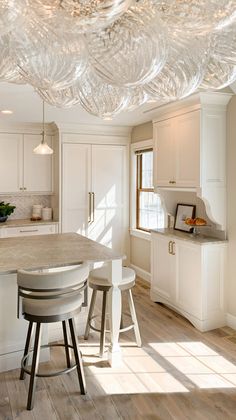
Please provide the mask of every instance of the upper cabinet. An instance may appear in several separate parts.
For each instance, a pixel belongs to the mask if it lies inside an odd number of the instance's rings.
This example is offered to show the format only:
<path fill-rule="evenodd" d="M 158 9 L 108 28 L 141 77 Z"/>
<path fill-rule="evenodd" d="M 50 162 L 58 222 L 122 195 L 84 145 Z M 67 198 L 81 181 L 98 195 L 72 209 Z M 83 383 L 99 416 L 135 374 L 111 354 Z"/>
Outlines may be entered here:
<path fill-rule="evenodd" d="M 185 114 L 170 118 L 166 120 L 158 122 L 154 125 L 154 178 L 154 183 L 156 187 L 198 187 L 200 184 L 200 164 L 199 160 L 200 140 L 200 111 L 198 110 L 193 112 L 189 112 Z"/>
<path fill-rule="evenodd" d="M 226 194 L 225 163 L 226 149 L 226 107 L 232 95 L 219 93 L 198 93 L 185 100 L 162 108 L 154 123 L 154 186 L 156 190 L 164 188 L 178 190 L 193 190 L 205 203 L 208 216 L 220 229 L 225 230 L 226 224 L 226 204 L 225 200 Z"/>
<path fill-rule="evenodd" d="M 34 192 L 51 193 L 53 189 L 52 186 L 52 155 L 35 155 L 32 150 L 41 142 L 41 135 L 37 134 L 20 134 L 16 133 L 12 134 L 6 133 L 0 133 L 0 146 L 1 150 L 0 157 L 0 194 L 27 192 Z M 47 136 L 46 140 L 50 146 L 52 142 L 51 136 Z"/>

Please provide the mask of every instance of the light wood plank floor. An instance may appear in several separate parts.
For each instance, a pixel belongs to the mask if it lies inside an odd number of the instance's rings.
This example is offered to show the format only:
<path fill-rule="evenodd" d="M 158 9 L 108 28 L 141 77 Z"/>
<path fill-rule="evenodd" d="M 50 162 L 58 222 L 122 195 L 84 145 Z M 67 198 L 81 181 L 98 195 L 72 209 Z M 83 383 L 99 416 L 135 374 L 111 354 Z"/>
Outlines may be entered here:
<path fill-rule="evenodd" d="M 149 296 L 149 289 L 145 283 L 138 281 L 134 291 L 135 301 L 143 343 L 142 349 L 135 347 L 132 331 L 121 339 L 124 358 L 124 364 L 119 368 L 110 368 L 105 360 L 98 358 L 98 335 L 93 332 L 88 342 L 80 341 L 84 361 L 88 393 L 85 397 L 80 395 L 77 377 L 75 372 L 55 378 L 38 379 L 34 411 L 29 412 L 25 410 L 29 378 L 24 381 L 19 381 L 19 369 L 0 374 L 0 420 L 20 419 L 49 420 L 102 419 L 110 420 L 117 419 L 161 419 L 165 420 L 174 419 L 209 420 L 236 419 L 236 331 L 226 327 L 206 333 L 200 333 L 186 320 L 165 307 L 151 302 Z M 54 348 L 52 352 L 54 368 L 62 367 L 65 359 L 63 348 Z M 45 363 L 40 366 L 48 371 L 49 364 Z"/>

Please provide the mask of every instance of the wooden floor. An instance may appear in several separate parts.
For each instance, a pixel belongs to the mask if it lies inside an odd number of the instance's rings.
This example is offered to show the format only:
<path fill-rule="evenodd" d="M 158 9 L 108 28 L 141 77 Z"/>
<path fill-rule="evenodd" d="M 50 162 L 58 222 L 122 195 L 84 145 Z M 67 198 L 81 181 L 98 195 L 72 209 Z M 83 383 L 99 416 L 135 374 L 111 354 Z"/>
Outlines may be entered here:
<path fill-rule="evenodd" d="M 24 381 L 19 381 L 19 369 L 0 374 L 0 420 L 21 419 L 26 420 L 30 419 L 45 420 L 104 419 L 108 420 L 117 419 L 163 419 L 198 420 L 236 419 L 236 331 L 226 327 L 206 333 L 200 333 L 183 318 L 163 306 L 150 301 L 148 287 L 139 280 L 134 291 L 135 300 L 144 347 L 140 349 L 134 346 L 132 332 L 121 340 L 125 363 L 118 369 L 110 368 L 105 359 L 101 360 L 97 355 L 98 349 L 98 341 L 96 333 L 92 334 L 91 339 L 87 342 L 80 340 L 84 360 L 88 393 L 84 398 L 78 391 L 78 382 L 75 372 L 55 378 L 38 379 L 34 411 L 29 412 L 25 410 L 27 396 L 28 378 Z M 55 348 L 52 352 L 53 360 L 53 367 L 61 367 L 64 362 L 64 353 L 62 348 Z M 45 363 L 40 366 L 48 370 L 49 364 Z"/>

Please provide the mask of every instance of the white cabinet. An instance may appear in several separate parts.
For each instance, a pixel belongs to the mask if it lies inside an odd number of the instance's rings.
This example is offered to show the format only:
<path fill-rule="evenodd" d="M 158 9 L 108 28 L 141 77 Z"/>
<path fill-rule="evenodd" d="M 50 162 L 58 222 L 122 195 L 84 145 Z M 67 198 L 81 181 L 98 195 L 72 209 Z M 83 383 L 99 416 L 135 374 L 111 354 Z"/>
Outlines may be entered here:
<path fill-rule="evenodd" d="M 198 93 L 183 101 L 160 108 L 159 113 L 154 122 L 154 190 L 162 189 L 195 191 L 198 197 L 204 201 L 208 218 L 222 230 L 226 230 L 226 182 L 225 178 L 226 146 L 226 111 L 231 95 L 219 93 Z"/>
<path fill-rule="evenodd" d="M 127 147 L 122 145 L 97 145 L 74 143 L 64 143 L 63 149 L 62 192 L 62 232 L 69 232 L 73 231 L 87 236 L 115 250 L 124 252 L 128 230 L 128 219 L 127 214 L 128 210 L 127 199 Z"/>
<path fill-rule="evenodd" d="M 200 111 L 198 110 L 155 123 L 154 128 L 154 183 L 155 187 L 198 187 L 200 183 L 200 164 L 199 160 L 200 138 Z"/>
<path fill-rule="evenodd" d="M 156 302 L 161 302 L 169 306 L 183 315 L 192 322 L 195 327 L 202 331 L 205 331 L 225 325 L 225 310 L 224 287 L 225 275 L 226 243 L 220 241 L 205 243 L 198 242 L 194 243 L 187 239 L 182 240 L 175 237 L 158 233 L 152 233 L 151 270 L 151 299 Z"/>
<path fill-rule="evenodd" d="M 0 194 L 13 193 L 17 193 L 25 191 L 30 192 L 39 192 L 52 193 L 52 155 L 35 155 L 32 150 L 41 142 L 41 135 L 0 133 L 0 146 L 1 150 L 0 157 Z M 47 136 L 46 139 L 50 146 L 52 142 L 51 136 Z"/>
<path fill-rule="evenodd" d="M 23 236 L 31 236 L 38 235 L 51 234 L 58 233 L 58 225 L 56 224 L 29 224 L 31 225 L 20 226 L 4 227 L 0 228 L 0 238 L 18 237 Z"/>
<path fill-rule="evenodd" d="M 1 148 L 0 157 L 0 193 L 17 192 L 21 191 L 23 188 L 23 164 L 22 166 L 23 158 L 23 135 L 19 134 L 7 134 L 0 134 L 0 150 Z"/>

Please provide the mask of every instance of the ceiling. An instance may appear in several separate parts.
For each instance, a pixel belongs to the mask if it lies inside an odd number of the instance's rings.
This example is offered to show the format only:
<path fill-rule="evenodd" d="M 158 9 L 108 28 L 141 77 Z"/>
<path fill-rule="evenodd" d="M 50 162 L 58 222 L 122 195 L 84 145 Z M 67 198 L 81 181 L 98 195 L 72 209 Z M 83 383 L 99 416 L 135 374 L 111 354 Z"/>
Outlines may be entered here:
<path fill-rule="evenodd" d="M 157 102 L 155 103 L 148 103 L 131 112 L 126 111 L 118 115 L 111 121 L 105 121 L 88 113 L 80 106 L 76 105 L 69 109 L 64 109 L 53 107 L 47 104 L 45 106 L 45 121 L 48 122 L 80 124 L 102 125 L 117 126 L 127 126 L 132 127 L 154 119 L 157 113 L 157 108 L 163 104 Z M 1 82 L 0 85 L 0 110 L 9 109 L 13 111 L 13 114 L 9 115 L 4 115 L 0 113 L 0 124 L 15 123 L 38 123 L 42 122 L 42 100 L 30 85 L 20 85 Z M 236 93 L 236 82 L 230 86 L 232 91 L 228 88 L 227 88 L 222 91 L 230 91 Z"/>
<path fill-rule="evenodd" d="M 30 85 L 20 85 L 2 82 L 0 85 L 0 110 L 9 109 L 13 111 L 13 115 L 4 115 L 0 113 L 0 123 L 17 122 L 15 123 L 38 122 L 42 122 L 42 101 L 41 99 Z M 131 113 L 126 111 L 118 115 L 111 121 L 105 121 L 86 112 L 81 106 L 77 105 L 69 109 L 61 109 L 45 104 L 45 122 L 69 123 L 105 125 L 115 125 L 134 126 L 151 120 L 155 113 L 155 111 L 148 111 L 159 105 L 156 103 L 150 103 L 144 105 Z"/>

